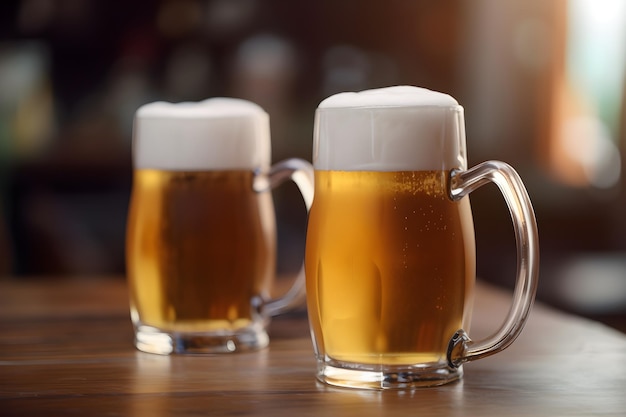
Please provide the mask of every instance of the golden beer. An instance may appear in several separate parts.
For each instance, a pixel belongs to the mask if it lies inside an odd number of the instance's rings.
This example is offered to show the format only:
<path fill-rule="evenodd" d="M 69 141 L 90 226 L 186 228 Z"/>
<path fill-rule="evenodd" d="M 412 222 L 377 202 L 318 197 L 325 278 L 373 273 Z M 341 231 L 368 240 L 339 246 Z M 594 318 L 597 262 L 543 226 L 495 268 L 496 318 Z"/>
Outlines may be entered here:
<path fill-rule="evenodd" d="M 474 285 L 475 263 L 475 243 L 472 217 L 468 197 L 453 202 L 447 195 L 449 171 L 417 171 L 383 172 L 315 170 L 315 198 L 310 212 L 306 246 L 307 299 L 310 319 L 319 358 L 359 364 L 404 365 L 445 362 L 447 346 L 454 332 L 468 326 L 469 302 Z"/>
<path fill-rule="evenodd" d="M 260 298 L 267 299 L 275 270 L 275 221 L 271 194 L 267 192 L 257 193 L 252 190 L 253 172 L 245 170 L 203 171 L 170 171 L 138 168 L 134 173 L 133 191 L 128 222 L 127 247 L 128 277 L 133 318 L 141 324 L 169 331 L 202 332 L 233 332 L 260 320 L 253 304 Z"/>

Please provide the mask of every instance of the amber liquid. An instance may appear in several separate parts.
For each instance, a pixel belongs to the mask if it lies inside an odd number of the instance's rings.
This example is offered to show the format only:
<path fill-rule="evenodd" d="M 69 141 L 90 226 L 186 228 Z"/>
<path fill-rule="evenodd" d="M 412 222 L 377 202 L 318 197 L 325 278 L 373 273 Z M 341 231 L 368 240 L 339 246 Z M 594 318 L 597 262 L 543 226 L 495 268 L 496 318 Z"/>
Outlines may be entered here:
<path fill-rule="evenodd" d="M 469 200 L 452 201 L 446 194 L 448 173 L 443 171 L 378 172 L 315 171 L 315 196 L 309 219 L 306 248 L 307 301 L 318 357 L 354 363 L 395 365 L 432 363 L 445 361 L 448 342 L 455 332 L 467 324 L 475 272 L 475 240 Z"/>
<path fill-rule="evenodd" d="M 128 221 L 127 248 L 127 268 L 131 299 L 131 309 L 135 323 L 172 331 L 233 331 L 250 325 L 258 316 L 252 303 L 254 299 L 267 297 L 275 271 L 275 222 L 271 193 L 255 193 L 252 189 L 253 172 L 247 171 L 173 172 L 154 170 L 137 170 L 134 175 L 133 191 Z"/>

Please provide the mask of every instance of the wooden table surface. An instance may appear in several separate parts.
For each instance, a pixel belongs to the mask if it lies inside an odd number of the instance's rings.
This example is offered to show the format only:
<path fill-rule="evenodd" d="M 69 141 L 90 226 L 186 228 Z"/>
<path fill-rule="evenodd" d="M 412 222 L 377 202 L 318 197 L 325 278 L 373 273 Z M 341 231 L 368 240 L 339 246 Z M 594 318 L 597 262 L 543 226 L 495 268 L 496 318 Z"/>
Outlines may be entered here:
<path fill-rule="evenodd" d="M 314 359 L 305 315 L 301 313 L 275 319 L 270 328 L 271 348 L 252 353 L 199 356 L 157 356 L 136 351 L 133 347 L 125 281 L 118 279 L 10 281 L 0 283 L 0 416 L 140 416 L 144 417 L 177 416 L 359 416 L 423 415 L 442 416 L 626 416 L 626 336 L 597 323 L 560 313 L 536 304 L 528 325 L 513 346 L 498 355 L 465 365 L 464 380 L 446 386 L 408 391 L 364 391 L 326 387 L 314 380 Z M 495 329 L 508 307 L 510 295 L 482 284 L 478 288 L 471 335 L 477 338 Z"/>

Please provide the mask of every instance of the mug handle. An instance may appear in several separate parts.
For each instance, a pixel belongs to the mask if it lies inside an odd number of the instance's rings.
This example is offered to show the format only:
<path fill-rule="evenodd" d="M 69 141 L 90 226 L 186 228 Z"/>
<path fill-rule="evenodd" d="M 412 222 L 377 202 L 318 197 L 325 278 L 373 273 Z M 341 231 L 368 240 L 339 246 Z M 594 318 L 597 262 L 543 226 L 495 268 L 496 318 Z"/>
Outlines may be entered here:
<path fill-rule="evenodd" d="M 538 282 L 539 254 L 538 234 L 535 216 L 528 194 L 517 172 L 508 164 L 498 161 L 486 161 L 468 170 L 451 170 L 449 196 L 454 200 L 459 200 L 473 191 L 490 182 L 495 183 L 502 193 L 510 212 L 514 228 L 517 252 L 517 278 L 514 291 L 512 305 L 501 328 L 491 336 L 481 341 L 472 341 L 464 330 L 457 331 L 449 343 L 447 357 L 449 366 L 456 368 L 466 362 L 483 358 L 504 350 L 519 336 L 528 318 L 536 293 Z"/>
<path fill-rule="evenodd" d="M 259 173 L 254 177 L 253 188 L 255 192 L 261 192 L 268 191 L 280 185 L 288 180 L 292 180 L 297 186 L 303 198 L 307 212 L 308 213 L 312 204 L 314 192 L 314 173 L 313 166 L 308 162 L 302 159 L 296 158 L 291 158 L 274 164 L 267 175 Z M 274 316 L 293 308 L 301 304 L 305 295 L 305 283 L 304 264 L 303 264 L 290 289 L 281 297 L 267 301 L 262 306 L 263 311 L 269 316 Z"/>

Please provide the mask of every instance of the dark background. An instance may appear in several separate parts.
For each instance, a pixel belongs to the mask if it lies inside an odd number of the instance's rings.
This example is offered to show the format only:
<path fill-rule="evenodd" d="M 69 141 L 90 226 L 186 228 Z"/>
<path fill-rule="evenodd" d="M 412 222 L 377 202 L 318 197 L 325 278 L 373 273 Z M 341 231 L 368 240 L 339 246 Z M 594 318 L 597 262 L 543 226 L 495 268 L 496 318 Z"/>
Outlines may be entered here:
<path fill-rule="evenodd" d="M 177 101 L 198 100 L 214 96 L 233 96 L 255 101 L 270 113 L 274 162 L 292 156 L 311 159 L 313 113 L 320 100 L 334 93 L 401 84 L 417 85 L 452 94 L 465 108 L 470 166 L 488 159 L 501 159 L 516 167 L 526 184 L 538 217 L 541 248 L 540 298 L 559 307 L 596 318 L 625 330 L 626 298 L 626 229 L 623 161 L 626 154 L 624 69 L 626 35 L 607 36 L 586 60 L 606 70 L 621 69 L 621 74 L 609 90 L 618 100 L 597 101 L 577 82 L 576 73 L 586 66 L 567 58 L 582 42 L 573 31 L 575 1 L 419 0 L 358 1 L 206 0 L 108 2 L 84 0 L 27 0 L 1 2 L 0 18 L 0 273 L 8 279 L 39 277 L 123 275 L 125 224 L 131 185 L 130 152 L 133 114 L 140 105 L 155 100 Z M 515 266 L 514 240 L 508 212 L 495 186 L 472 193 L 478 247 L 478 275 L 484 280 L 507 288 L 513 285 Z M 302 258 L 306 217 L 294 186 L 286 186 L 275 194 L 279 227 L 279 274 L 295 272 Z M 588 124 L 565 124 L 572 115 L 595 122 Z M 618 53 L 596 53 L 616 41 Z M 604 135 L 595 136 L 597 120 L 603 121 Z M 616 7 L 614 2 L 597 2 L 596 8 Z M 605 10 L 605 20 L 625 9 Z"/>

